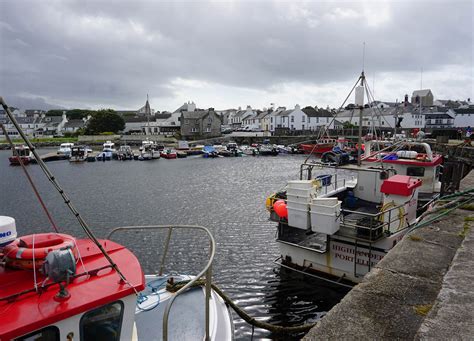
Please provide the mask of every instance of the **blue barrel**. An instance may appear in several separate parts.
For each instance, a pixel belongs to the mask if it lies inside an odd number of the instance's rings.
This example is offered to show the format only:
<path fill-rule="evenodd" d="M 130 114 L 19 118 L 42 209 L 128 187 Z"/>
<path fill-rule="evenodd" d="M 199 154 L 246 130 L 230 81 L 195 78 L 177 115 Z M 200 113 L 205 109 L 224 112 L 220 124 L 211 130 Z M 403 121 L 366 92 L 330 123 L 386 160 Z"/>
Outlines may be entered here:
<path fill-rule="evenodd" d="M 322 186 L 328 186 L 332 183 L 331 182 L 332 175 L 319 175 L 315 178 L 321 181 Z"/>

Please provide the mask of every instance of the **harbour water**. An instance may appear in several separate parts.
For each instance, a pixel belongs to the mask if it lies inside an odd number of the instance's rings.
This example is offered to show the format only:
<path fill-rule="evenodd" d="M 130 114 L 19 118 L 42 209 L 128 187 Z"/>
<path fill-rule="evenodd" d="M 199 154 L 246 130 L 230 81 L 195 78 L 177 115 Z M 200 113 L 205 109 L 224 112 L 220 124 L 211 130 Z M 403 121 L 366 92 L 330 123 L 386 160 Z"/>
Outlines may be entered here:
<path fill-rule="evenodd" d="M 50 162 L 48 166 L 68 194 L 71 200 L 98 237 L 105 237 L 110 229 L 117 226 L 163 224 L 196 224 L 208 227 L 216 238 L 217 250 L 213 270 L 213 281 L 250 314 L 258 319 L 281 325 L 296 325 L 315 322 L 347 293 L 346 289 L 281 269 L 272 262 L 280 255 L 275 240 L 276 224 L 268 221 L 268 213 L 265 209 L 265 198 L 289 180 L 297 178 L 303 155 L 285 155 L 276 157 L 253 157 L 206 159 L 198 156 L 184 159 L 147 161 L 116 161 L 74 164 L 64 161 Z M 0 214 L 15 217 L 19 234 L 46 232 L 50 225 L 31 189 L 20 167 L 9 166 L 10 151 L 0 151 Z M 173 235 L 166 269 L 176 272 L 196 273 L 205 265 L 208 249 L 206 237 L 177 230 Z M 61 231 L 83 237 L 81 228 L 36 164 L 27 166 L 45 202 Z M 146 272 L 158 270 L 165 232 L 142 235 L 129 233 L 116 239 L 130 248 L 138 255 Z M 276 338 L 269 332 L 252 328 L 234 313 L 235 335 L 237 340 Z M 295 340 L 302 335 L 292 335 Z"/>

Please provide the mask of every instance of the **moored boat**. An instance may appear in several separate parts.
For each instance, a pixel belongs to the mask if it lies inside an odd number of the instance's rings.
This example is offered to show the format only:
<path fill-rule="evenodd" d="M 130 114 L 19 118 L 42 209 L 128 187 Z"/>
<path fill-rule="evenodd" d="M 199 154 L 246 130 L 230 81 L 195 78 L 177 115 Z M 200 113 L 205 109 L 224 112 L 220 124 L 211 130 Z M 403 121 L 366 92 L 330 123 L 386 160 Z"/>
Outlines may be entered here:
<path fill-rule="evenodd" d="M 33 161 L 33 155 L 29 147 L 24 145 L 14 146 L 14 150 L 12 150 L 12 156 L 9 157 L 9 161 L 11 165 L 20 165 L 20 160 L 25 165 L 26 165 Z"/>
<path fill-rule="evenodd" d="M 303 143 L 298 146 L 299 149 L 305 154 L 315 154 L 319 155 L 325 153 L 323 152 L 331 151 L 333 147 L 337 144 L 337 139 L 331 138 L 323 138 L 317 140 L 313 143 Z"/>
<path fill-rule="evenodd" d="M 171 149 L 164 149 L 160 152 L 160 156 L 163 158 L 168 159 L 175 159 L 177 158 L 177 154 L 175 150 Z"/>
<path fill-rule="evenodd" d="M 118 159 L 123 161 L 126 160 L 133 160 L 134 158 L 134 154 L 130 146 L 128 145 L 121 145 L 119 148 L 118 152 L 117 150 L 117 155 Z"/>
<path fill-rule="evenodd" d="M 69 160 L 71 162 L 83 162 L 87 160 L 88 159 L 89 149 L 84 146 L 78 145 L 77 146 L 73 146 L 71 149 L 71 154 Z"/>
<path fill-rule="evenodd" d="M 72 147 L 74 147 L 74 143 L 62 143 L 59 148 L 57 152 L 58 155 L 63 155 L 67 157 L 69 157 L 71 153 Z"/>

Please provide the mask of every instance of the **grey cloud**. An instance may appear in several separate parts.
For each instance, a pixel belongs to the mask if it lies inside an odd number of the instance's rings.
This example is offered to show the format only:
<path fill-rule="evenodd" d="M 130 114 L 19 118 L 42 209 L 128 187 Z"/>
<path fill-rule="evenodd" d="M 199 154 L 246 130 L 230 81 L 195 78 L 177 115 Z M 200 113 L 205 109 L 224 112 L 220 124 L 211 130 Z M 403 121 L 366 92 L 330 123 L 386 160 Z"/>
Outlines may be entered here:
<path fill-rule="evenodd" d="M 1 52 L 0 75 L 0 93 L 17 96 L 23 93 L 61 103 L 82 103 L 86 106 L 138 107 L 147 92 L 158 98 L 174 97 L 173 89 L 169 85 L 175 78 L 194 79 L 236 87 L 271 90 L 274 85 L 292 82 L 312 83 L 319 86 L 332 82 L 344 82 L 356 76 L 361 70 L 362 41 L 366 41 L 366 68 L 372 72 L 413 72 L 422 68 L 427 72 L 440 69 L 446 65 L 461 65 L 472 70 L 472 2 L 342 2 L 320 3 L 242 2 L 229 3 L 124 1 L 29 1 L 1 2 L 0 33 Z M 472 87 L 472 83 L 458 85 Z"/>

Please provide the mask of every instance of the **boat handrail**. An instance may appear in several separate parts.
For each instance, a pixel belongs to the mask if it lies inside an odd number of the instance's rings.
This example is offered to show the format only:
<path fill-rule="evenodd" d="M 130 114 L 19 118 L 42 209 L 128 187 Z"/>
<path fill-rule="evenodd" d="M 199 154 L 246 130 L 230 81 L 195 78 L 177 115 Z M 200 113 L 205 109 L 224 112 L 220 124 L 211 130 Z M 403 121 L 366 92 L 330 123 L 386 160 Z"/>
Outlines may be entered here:
<path fill-rule="evenodd" d="M 129 226 L 117 227 L 110 231 L 106 238 L 109 239 L 117 232 L 124 231 L 151 230 L 168 229 L 168 234 L 165 242 L 163 255 L 159 274 L 162 275 L 165 261 L 173 229 L 195 229 L 204 231 L 208 235 L 210 243 L 210 253 L 208 262 L 202 270 L 192 279 L 172 296 L 171 297 L 165 309 L 163 317 L 163 339 L 164 341 L 168 340 L 168 322 L 170 310 L 173 303 L 177 296 L 184 292 L 203 276 L 206 273 L 205 290 L 205 308 L 206 336 L 206 340 L 210 340 L 210 307 L 209 305 L 211 293 L 212 264 L 215 256 L 215 240 L 209 229 L 203 226 L 195 225 L 145 225 L 143 226 Z"/>
<path fill-rule="evenodd" d="M 357 211 L 341 208 L 341 224 L 346 227 L 357 229 L 358 228 L 362 228 L 370 230 L 369 239 L 372 239 L 372 237 L 377 237 L 377 235 L 372 236 L 372 232 L 377 229 L 382 228 L 382 232 L 390 234 L 397 232 L 402 229 L 408 227 L 408 225 L 404 226 L 402 223 L 409 213 L 404 210 L 405 203 L 384 209 L 375 213 Z M 356 214 L 365 218 L 369 218 L 370 223 L 367 225 L 361 225 L 356 223 L 352 223 L 345 221 L 345 217 L 349 214 Z M 401 221 L 399 225 L 394 232 L 391 228 L 392 224 L 397 221 Z M 388 214 L 388 220 L 383 219 L 385 214 Z M 399 214 L 391 213 L 396 210 L 398 210 Z M 378 222 L 378 223 L 374 225 L 374 222 Z"/>

